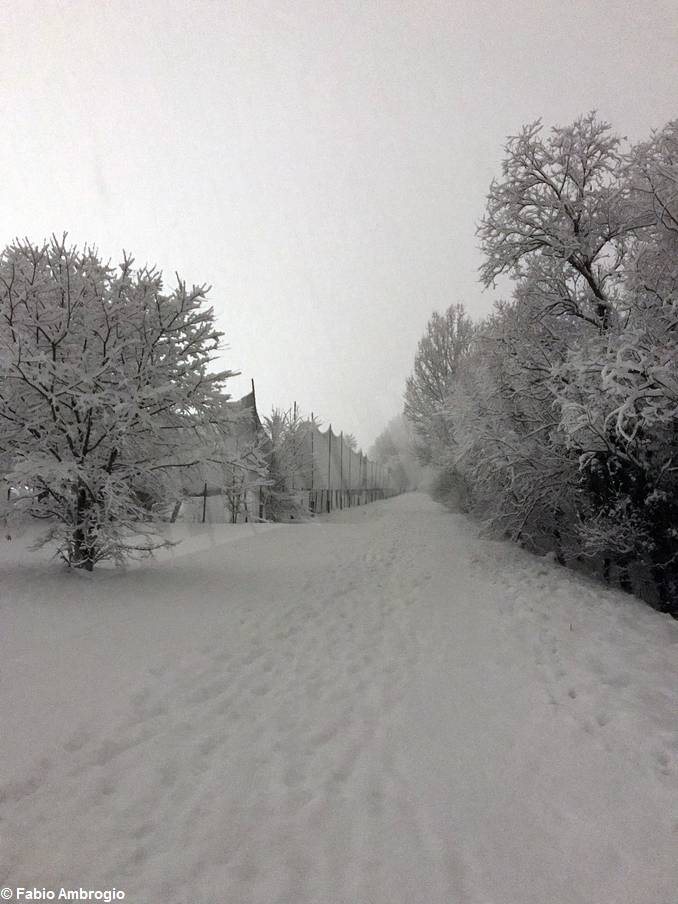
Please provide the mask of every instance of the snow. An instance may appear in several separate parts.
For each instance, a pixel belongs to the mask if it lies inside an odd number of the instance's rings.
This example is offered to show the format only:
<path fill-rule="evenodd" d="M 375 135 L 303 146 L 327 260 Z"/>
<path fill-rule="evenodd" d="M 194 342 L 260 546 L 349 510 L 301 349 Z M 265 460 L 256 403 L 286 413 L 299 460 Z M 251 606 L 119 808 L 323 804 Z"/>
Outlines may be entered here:
<path fill-rule="evenodd" d="M 27 552 L 28 536 L 2 543 L 1 636 L 0 885 L 125 889 L 127 901 L 172 904 L 191 901 L 242 904 L 582 904 L 672 902 L 678 882 L 678 735 L 676 731 L 678 623 L 615 591 L 610 591 L 509 545 L 478 539 L 475 526 L 417 493 L 305 523 L 275 527 L 183 525 L 186 544 L 125 571 L 68 572 L 42 554 Z"/>

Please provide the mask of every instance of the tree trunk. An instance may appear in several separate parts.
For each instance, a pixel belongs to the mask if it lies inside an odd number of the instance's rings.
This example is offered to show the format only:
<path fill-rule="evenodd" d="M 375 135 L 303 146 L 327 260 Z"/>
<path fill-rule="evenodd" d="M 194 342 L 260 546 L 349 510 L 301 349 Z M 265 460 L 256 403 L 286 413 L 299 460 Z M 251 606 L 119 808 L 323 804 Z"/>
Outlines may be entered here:
<path fill-rule="evenodd" d="M 622 590 L 627 593 L 633 593 L 633 587 L 628 564 L 628 561 L 622 561 L 619 566 L 619 583 Z"/>
<path fill-rule="evenodd" d="M 77 495 L 76 516 L 76 527 L 73 533 L 73 553 L 70 565 L 77 568 L 81 568 L 92 572 L 96 558 L 96 544 L 86 517 L 90 507 L 85 488 L 80 488 Z"/>

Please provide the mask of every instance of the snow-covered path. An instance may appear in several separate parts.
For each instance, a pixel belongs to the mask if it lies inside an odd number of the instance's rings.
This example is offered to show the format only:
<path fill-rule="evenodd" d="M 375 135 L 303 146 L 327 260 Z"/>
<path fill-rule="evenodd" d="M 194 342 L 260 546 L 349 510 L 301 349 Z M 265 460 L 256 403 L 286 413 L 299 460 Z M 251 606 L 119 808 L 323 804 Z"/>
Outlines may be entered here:
<path fill-rule="evenodd" d="M 0 593 L 2 745 L 0 765 L 0 885 L 124 889 L 131 904 L 528 904 L 673 904 L 678 886 L 678 624 L 615 592 L 607 591 L 507 545 L 478 540 L 473 526 L 416 493 L 311 523 L 254 532 L 215 527 L 180 553 L 120 573 L 70 574 L 4 544 Z"/>

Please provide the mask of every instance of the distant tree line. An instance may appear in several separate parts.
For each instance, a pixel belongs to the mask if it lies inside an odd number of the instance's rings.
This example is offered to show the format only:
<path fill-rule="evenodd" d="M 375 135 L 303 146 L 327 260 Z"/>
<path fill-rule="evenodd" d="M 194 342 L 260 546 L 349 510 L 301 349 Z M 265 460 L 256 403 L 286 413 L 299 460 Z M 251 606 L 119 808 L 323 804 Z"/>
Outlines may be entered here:
<path fill-rule="evenodd" d="M 559 562 L 578 564 L 649 598 L 659 609 L 678 615 L 678 120 L 653 133 L 649 139 L 630 147 L 593 113 L 547 132 L 539 121 L 525 127 L 506 144 L 501 178 L 492 182 L 478 232 L 484 257 L 480 279 L 487 288 L 504 273 L 513 281 L 512 297 L 497 304 L 491 316 L 474 325 L 459 306 L 432 318 L 418 348 L 413 374 L 407 384 L 405 412 L 415 431 L 419 459 L 435 468 L 437 494 L 483 519 L 495 531 L 539 552 L 552 551 Z"/>
<path fill-rule="evenodd" d="M 425 484 L 427 480 L 426 468 L 419 462 L 418 451 L 425 457 L 424 447 L 418 443 L 417 434 L 408 420 L 401 414 L 392 419 L 376 439 L 369 451 L 369 457 L 390 471 L 393 485 L 401 491 L 415 489 Z"/>

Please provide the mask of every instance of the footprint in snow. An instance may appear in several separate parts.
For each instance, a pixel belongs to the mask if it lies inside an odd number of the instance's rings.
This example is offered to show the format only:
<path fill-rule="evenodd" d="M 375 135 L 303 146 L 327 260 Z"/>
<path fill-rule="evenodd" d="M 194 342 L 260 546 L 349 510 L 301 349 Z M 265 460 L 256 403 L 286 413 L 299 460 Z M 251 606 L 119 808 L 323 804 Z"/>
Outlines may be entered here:
<path fill-rule="evenodd" d="M 86 745 L 91 738 L 91 734 L 86 730 L 83 729 L 76 732 L 64 743 L 63 748 L 67 753 L 74 753 L 79 751 Z"/>
<path fill-rule="evenodd" d="M 653 756 L 663 775 L 671 775 L 670 762 L 670 758 L 666 751 L 654 751 Z"/>

